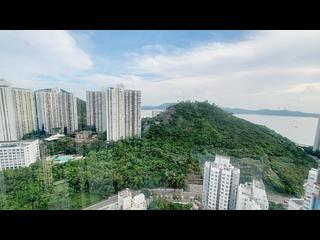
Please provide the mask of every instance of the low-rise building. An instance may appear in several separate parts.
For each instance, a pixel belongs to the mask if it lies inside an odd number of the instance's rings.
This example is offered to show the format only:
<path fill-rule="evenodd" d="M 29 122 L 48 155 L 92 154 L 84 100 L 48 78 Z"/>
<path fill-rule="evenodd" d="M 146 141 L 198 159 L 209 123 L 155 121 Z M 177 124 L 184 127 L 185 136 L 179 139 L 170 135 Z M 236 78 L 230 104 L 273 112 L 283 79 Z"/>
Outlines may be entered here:
<path fill-rule="evenodd" d="M 131 190 L 127 188 L 117 193 L 119 194 L 115 195 L 114 195 L 110 197 L 106 200 L 98 203 L 87 208 L 84 210 L 146 210 L 147 208 L 147 201 L 144 194 L 140 193 L 141 192 L 129 191 Z"/>
<path fill-rule="evenodd" d="M 66 137 L 64 136 L 66 135 L 62 134 L 57 133 L 57 134 L 51 136 L 47 138 L 44 139 L 49 142 L 58 140 L 59 139 L 63 137 Z"/>
<path fill-rule="evenodd" d="M 144 194 L 141 193 L 133 197 L 132 198 L 132 193 L 127 187 L 126 189 L 119 192 L 118 195 L 118 209 L 121 210 L 146 210 L 147 208 L 147 203 Z"/>
<path fill-rule="evenodd" d="M 26 167 L 35 162 L 40 158 L 39 144 L 39 140 L 34 140 L 32 141 L 16 141 L 4 142 L 0 142 L 0 170 L 7 169 L 13 169 L 22 167 Z"/>
<path fill-rule="evenodd" d="M 89 142 L 93 140 L 92 136 L 92 132 L 90 131 L 83 131 L 76 133 L 75 140 L 76 143 L 85 143 Z"/>
<path fill-rule="evenodd" d="M 253 179 L 252 183 L 250 183 L 240 184 L 239 186 L 237 198 L 237 205 L 236 209 L 239 210 L 268 210 L 268 202 L 266 193 L 265 188 L 263 182 L 255 179 Z"/>
<path fill-rule="evenodd" d="M 121 210 L 129 210 L 131 208 L 132 204 L 132 194 L 131 192 L 128 188 L 119 192 L 118 193 L 118 208 Z"/>
<path fill-rule="evenodd" d="M 146 210 L 147 208 L 147 203 L 145 197 L 145 195 L 141 193 L 142 194 L 136 195 L 138 196 L 133 197 L 132 202 L 131 210 Z"/>

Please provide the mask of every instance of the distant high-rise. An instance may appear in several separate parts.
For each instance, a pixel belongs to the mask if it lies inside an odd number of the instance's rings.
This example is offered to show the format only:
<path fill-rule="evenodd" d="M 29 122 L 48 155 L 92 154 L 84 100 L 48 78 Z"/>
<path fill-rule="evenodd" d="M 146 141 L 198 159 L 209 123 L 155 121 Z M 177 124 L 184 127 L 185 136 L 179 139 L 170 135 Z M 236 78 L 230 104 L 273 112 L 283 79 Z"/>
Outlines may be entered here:
<path fill-rule="evenodd" d="M 141 92 L 133 90 L 125 90 L 123 85 L 119 85 L 115 88 L 104 88 L 100 91 L 87 91 L 86 95 L 87 99 L 87 125 L 95 126 L 97 131 L 102 132 L 106 131 L 107 141 L 116 141 L 123 138 L 137 136 L 141 136 Z"/>
<path fill-rule="evenodd" d="M 125 92 L 125 99 L 124 97 L 125 103 L 125 119 L 124 117 L 125 123 L 125 137 L 140 136 L 141 136 L 141 91 L 127 90 Z"/>
<path fill-rule="evenodd" d="M 315 151 L 319 150 L 320 146 L 320 117 L 318 120 L 318 123 L 316 131 L 315 138 L 314 142 L 313 151 Z"/>
<path fill-rule="evenodd" d="M 265 189 L 263 182 L 255 179 L 253 179 L 252 183 L 250 183 L 240 184 L 238 191 L 237 200 L 237 204 L 236 209 L 239 210 L 268 210 L 268 206 L 269 206 Z"/>
<path fill-rule="evenodd" d="M 13 96 L 16 114 L 16 123 L 18 139 L 22 139 L 23 136 L 28 133 L 32 132 L 32 131 L 37 129 L 36 111 L 35 106 L 33 91 L 29 89 L 15 88 L 13 88 Z"/>
<path fill-rule="evenodd" d="M 224 156 L 216 155 L 214 162 L 205 162 L 204 172 L 203 191 L 203 205 L 206 209 L 217 210 L 232 210 L 236 209 L 236 205 L 237 195 L 240 177 L 240 169 L 233 167 L 230 163 L 230 158 Z"/>
<path fill-rule="evenodd" d="M 107 137 L 107 141 L 116 141 L 122 138 L 125 138 L 125 112 L 124 105 L 125 101 L 124 97 L 125 93 L 124 86 L 122 85 L 118 85 L 117 88 L 111 88 L 103 89 L 103 95 L 105 99 L 103 102 L 103 109 L 106 109 L 103 112 L 103 118 L 104 130 L 106 130 Z"/>
<path fill-rule="evenodd" d="M 102 97 L 103 95 L 101 91 L 87 91 L 86 94 L 86 99 L 87 119 L 87 125 L 91 126 L 95 126 L 96 130 L 101 132 L 102 130 L 103 132 L 102 112 L 102 104 L 103 100 Z"/>
<path fill-rule="evenodd" d="M 2 79 L 0 81 L 0 141 L 10 141 L 17 140 L 18 138 L 16 123 L 16 115 L 15 106 L 14 102 L 12 89 L 9 82 L 6 81 Z"/>
<path fill-rule="evenodd" d="M 66 127 L 67 130 L 72 132 L 78 129 L 77 104 L 76 98 L 74 94 L 58 88 L 51 89 L 42 89 L 35 91 L 35 100 L 36 104 L 37 116 L 38 129 L 42 129 L 42 126 L 46 132 L 53 132 L 54 129 L 61 129 L 62 132 Z"/>
<path fill-rule="evenodd" d="M 1 105 L 0 122 L 1 120 L 0 133 L 0 141 L 11 141 L 13 140 L 22 139 L 25 134 L 32 132 L 32 130 L 36 130 L 36 113 L 34 100 L 33 91 L 29 89 L 15 88 L 11 87 L 9 83 L 1 79 L 1 100 L 0 98 Z"/>

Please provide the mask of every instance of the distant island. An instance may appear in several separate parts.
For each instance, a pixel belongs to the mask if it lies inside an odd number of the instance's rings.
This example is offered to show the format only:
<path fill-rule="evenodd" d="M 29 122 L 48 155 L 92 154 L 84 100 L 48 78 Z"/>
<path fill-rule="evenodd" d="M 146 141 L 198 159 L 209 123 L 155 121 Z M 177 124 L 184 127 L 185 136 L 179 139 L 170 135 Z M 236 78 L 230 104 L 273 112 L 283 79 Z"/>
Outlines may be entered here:
<path fill-rule="evenodd" d="M 259 109 L 261 110 L 251 110 L 236 108 L 223 108 L 224 111 L 235 114 L 253 114 L 264 115 L 283 116 L 302 117 L 309 117 L 318 118 L 320 115 L 320 114 L 316 113 L 309 113 L 297 111 L 281 110 Z"/>
<path fill-rule="evenodd" d="M 165 110 L 172 105 L 174 105 L 174 103 L 162 103 L 164 104 L 156 105 L 148 105 L 142 106 L 142 108 L 140 109 L 145 110 Z"/>
<path fill-rule="evenodd" d="M 225 108 L 221 108 L 226 112 L 234 114 L 251 114 L 264 115 L 281 116 L 302 117 L 311 117 L 316 118 L 320 117 L 320 114 L 316 113 L 309 113 L 297 111 L 283 110 L 274 110 L 266 109 L 252 110 L 237 108 Z M 142 110 L 165 110 L 169 107 L 175 104 L 173 103 L 162 103 L 164 104 L 156 105 L 148 105 L 142 106 Z"/>

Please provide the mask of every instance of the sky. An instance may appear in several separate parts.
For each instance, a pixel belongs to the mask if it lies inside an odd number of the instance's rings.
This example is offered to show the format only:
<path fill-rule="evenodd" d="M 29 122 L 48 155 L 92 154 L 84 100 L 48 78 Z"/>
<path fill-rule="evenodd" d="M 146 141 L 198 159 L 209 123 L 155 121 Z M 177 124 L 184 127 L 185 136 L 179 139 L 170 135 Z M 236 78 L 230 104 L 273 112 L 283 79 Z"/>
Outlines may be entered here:
<path fill-rule="evenodd" d="M 37 89 L 53 87 L 59 87 L 72 92 L 85 101 L 85 90 L 99 90 L 103 87 L 114 87 L 121 82 L 128 89 L 142 90 L 142 105 L 150 105 L 187 100 L 209 101 L 223 107 L 234 107 L 252 109 L 285 109 L 320 113 L 320 31 L 212 31 L 151 31 L 147 30 L 135 31 L 51 31 L 0 31 L 0 77 L 12 83 L 14 87 Z"/>

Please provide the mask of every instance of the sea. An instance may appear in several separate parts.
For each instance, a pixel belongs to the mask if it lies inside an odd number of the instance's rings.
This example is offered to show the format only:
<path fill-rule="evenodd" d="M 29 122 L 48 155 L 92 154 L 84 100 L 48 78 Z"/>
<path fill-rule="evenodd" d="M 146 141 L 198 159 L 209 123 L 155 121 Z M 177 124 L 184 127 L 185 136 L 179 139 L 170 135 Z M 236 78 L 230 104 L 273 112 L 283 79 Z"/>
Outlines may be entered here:
<path fill-rule="evenodd" d="M 280 116 L 263 115 L 251 114 L 233 114 L 237 117 L 251 122 L 255 124 L 263 125 L 275 131 L 281 135 L 289 139 L 297 144 L 307 146 L 312 146 L 314 142 L 315 134 L 317 126 L 318 120 L 317 118 L 307 117 L 302 117 Z M 142 117 L 151 117 L 154 110 L 142 110 Z"/>

